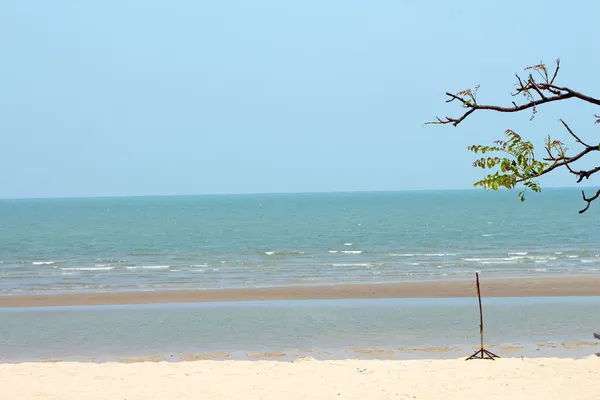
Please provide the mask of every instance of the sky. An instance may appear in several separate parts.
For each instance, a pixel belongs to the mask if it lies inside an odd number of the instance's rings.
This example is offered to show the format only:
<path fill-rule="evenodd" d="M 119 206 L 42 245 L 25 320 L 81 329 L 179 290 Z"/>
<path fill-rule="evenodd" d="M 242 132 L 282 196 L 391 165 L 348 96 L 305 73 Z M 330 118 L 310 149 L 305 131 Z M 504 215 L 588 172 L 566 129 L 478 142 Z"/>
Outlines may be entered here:
<path fill-rule="evenodd" d="M 538 1 L 516 2 L 384 0 L 376 1 L 335 0 L 173 1 L 135 0 L 72 1 L 56 0 L 45 2 L 22 1 L 4 2 L 0 5 L 0 198 L 52 197 L 440 189 L 467 189 L 484 174 L 471 166 L 475 157 L 465 149 L 470 144 L 488 144 L 510 127 L 538 144 L 548 135 L 569 141 L 557 119 L 564 118 L 578 134 L 591 139 L 600 132 L 593 124 L 594 108 L 574 100 L 541 108 L 533 122 L 528 114 L 476 113 L 458 127 L 422 125 L 436 116 L 459 115 L 462 108 L 445 102 L 445 91 L 457 92 L 480 83 L 479 102 L 510 105 L 515 73 L 541 61 L 551 64 L 559 56 L 562 62 L 559 83 L 600 97 L 598 38 L 599 1 Z M 573 186 L 575 180 L 564 171 L 541 181 L 545 186 Z"/>

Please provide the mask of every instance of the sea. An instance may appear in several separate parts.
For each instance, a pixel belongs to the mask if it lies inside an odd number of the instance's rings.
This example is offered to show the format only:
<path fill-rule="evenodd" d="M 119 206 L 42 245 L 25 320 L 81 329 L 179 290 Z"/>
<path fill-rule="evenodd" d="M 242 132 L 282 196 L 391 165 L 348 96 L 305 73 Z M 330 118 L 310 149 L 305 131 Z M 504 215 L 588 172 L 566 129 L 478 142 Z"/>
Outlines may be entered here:
<path fill-rule="evenodd" d="M 522 204 L 514 192 L 486 192 L 482 190 L 239 195 L 0 200 L 0 294 L 200 289 L 421 281 L 425 280 L 472 279 L 476 270 L 489 277 L 586 275 L 600 273 L 600 210 L 593 207 L 582 216 L 577 212 L 583 205 L 578 189 L 547 189 L 539 194 L 530 194 Z"/>
<path fill-rule="evenodd" d="M 583 206 L 578 189 L 547 189 L 520 202 L 515 193 L 471 190 L 362 193 L 240 195 L 62 199 L 0 200 L 0 291 L 2 295 L 53 293 L 203 289 L 473 279 L 476 271 L 484 277 L 563 276 L 597 275 L 600 271 L 600 203 L 581 215 L 577 211 Z M 448 299 L 362 299 L 241 302 L 10 308 L 0 307 L 0 362 L 46 361 L 61 360 L 95 362 L 149 360 L 181 361 L 199 358 L 292 360 L 309 356 L 316 359 L 375 358 L 465 358 L 480 347 L 478 303 L 476 297 Z M 501 357 L 589 357 L 598 351 L 599 342 L 591 334 L 600 330 L 600 297 L 494 298 L 484 297 L 485 346 Z"/>

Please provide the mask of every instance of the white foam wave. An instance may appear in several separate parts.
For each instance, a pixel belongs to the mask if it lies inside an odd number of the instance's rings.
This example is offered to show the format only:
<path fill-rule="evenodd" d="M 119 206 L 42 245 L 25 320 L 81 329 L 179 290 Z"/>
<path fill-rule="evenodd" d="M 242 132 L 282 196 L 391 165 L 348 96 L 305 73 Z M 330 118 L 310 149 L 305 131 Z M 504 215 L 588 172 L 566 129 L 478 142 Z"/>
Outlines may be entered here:
<path fill-rule="evenodd" d="M 32 262 L 33 265 L 52 265 L 57 263 L 54 261 L 41 261 L 39 262 Z"/>
<path fill-rule="evenodd" d="M 60 268 L 61 270 L 66 271 L 98 271 L 107 270 L 111 270 L 115 267 L 67 267 L 63 268 Z"/>
<path fill-rule="evenodd" d="M 563 254 L 563 252 L 561 251 L 557 251 L 555 252 L 554 253 L 554 254 L 559 255 Z"/>
<path fill-rule="evenodd" d="M 266 255 L 293 255 L 302 255 L 306 253 L 303 251 L 267 251 L 263 253 Z"/>
<path fill-rule="evenodd" d="M 478 262 L 482 263 L 499 262 L 515 261 L 524 258 L 522 257 L 518 257 L 514 256 L 512 257 L 494 257 L 472 258 L 465 258 L 462 260 L 467 261 Z"/>
<path fill-rule="evenodd" d="M 486 264 L 484 265 L 493 264 L 510 264 L 513 262 L 511 261 L 505 261 L 497 260 L 495 261 L 481 261 L 477 263 L 482 264 Z"/>
<path fill-rule="evenodd" d="M 489 237 L 494 235 L 492 234 L 483 234 L 480 236 L 485 237 Z"/>
<path fill-rule="evenodd" d="M 438 257 L 451 256 L 455 256 L 458 254 L 454 253 L 427 253 L 422 255 L 432 257 Z"/>
<path fill-rule="evenodd" d="M 129 266 L 125 268 L 131 270 L 136 269 L 166 269 L 170 267 L 167 265 L 162 265 L 160 266 Z"/>
<path fill-rule="evenodd" d="M 514 255 L 512 256 L 516 255 L 523 256 L 528 254 L 528 252 L 508 252 L 508 255 Z"/>
<path fill-rule="evenodd" d="M 329 250 L 329 253 L 336 254 L 334 253 L 338 253 L 338 251 L 336 250 Z"/>
<path fill-rule="evenodd" d="M 404 253 L 402 254 L 392 253 L 388 255 L 394 257 L 412 257 L 416 255 L 417 254 L 411 253 Z"/>
<path fill-rule="evenodd" d="M 347 250 L 348 251 L 344 250 L 346 251 L 341 251 L 342 253 L 347 254 L 360 254 L 363 252 L 360 250 L 351 250 L 353 251 Z"/>
<path fill-rule="evenodd" d="M 194 265 L 190 265 L 190 267 L 195 267 L 193 268 L 200 267 L 207 267 L 211 265 L 207 264 L 196 264 Z"/>
<path fill-rule="evenodd" d="M 346 246 L 351 246 L 354 244 L 350 242 L 348 242 L 343 244 Z"/>
<path fill-rule="evenodd" d="M 365 263 L 355 264 L 349 263 L 334 263 L 329 265 L 336 267 L 367 267 L 371 265 L 367 263 Z"/>
<path fill-rule="evenodd" d="M 576 255 L 569 255 L 566 257 L 571 258 L 578 258 L 578 256 Z"/>

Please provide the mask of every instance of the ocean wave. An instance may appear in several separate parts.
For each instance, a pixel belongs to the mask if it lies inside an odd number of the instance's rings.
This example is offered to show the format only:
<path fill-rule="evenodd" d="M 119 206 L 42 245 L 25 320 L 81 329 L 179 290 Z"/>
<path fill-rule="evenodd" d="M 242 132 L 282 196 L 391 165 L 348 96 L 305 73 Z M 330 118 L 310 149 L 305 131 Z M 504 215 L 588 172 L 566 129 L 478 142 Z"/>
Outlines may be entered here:
<path fill-rule="evenodd" d="M 58 262 L 52 261 L 39 261 L 37 262 L 32 262 L 33 265 L 53 265 L 57 263 Z"/>
<path fill-rule="evenodd" d="M 60 268 L 60 270 L 67 271 L 97 271 L 110 270 L 114 269 L 114 267 L 106 266 L 104 267 L 68 267 Z"/>
<path fill-rule="evenodd" d="M 328 252 L 334 254 L 339 252 L 336 250 L 329 250 Z"/>
<path fill-rule="evenodd" d="M 551 256 L 531 256 L 526 258 L 536 260 L 553 260 L 557 259 L 557 257 Z"/>
<path fill-rule="evenodd" d="M 129 254 L 129 256 L 136 257 L 159 257 L 168 256 L 168 254 L 167 253 L 157 252 L 133 252 Z"/>
<path fill-rule="evenodd" d="M 456 266 L 456 264 L 446 264 L 442 265 L 438 265 L 437 268 L 451 268 Z"/>
<path fill-rule="evenodd" d="M 341 252 L 341 253 L 346 254 L 360 254 L 364 252 L 361 250 L 344 250 L 342 251 Z"/>
<path fill-rule="evenodd" d="M 392 253 L 387 255 L 394 257 L 412 257 L 418 254 L 410 253 L 404 253 L 402 254 Z"/>
<path fill-rule="evenodd" d="M 343 244 L 346 246 L 351 246 L 354 244 L 350 242 L 347 242 Z"/>
<path fill-rule="evenodd" d="M 301 255 L 306 253 L 302 251 L 267 251 L 262 254 L 264 254 L 269 256 L 274 255 Z"/>
<path fill-rule="evenodd" d="M 190 267 L 195 267 L 193 268 L 200 267 L 207 267 L 211 265 L 207 264 L 196 264 L 194 265 L 190 265 Z"/>
<path fill-rule="evenodd" d="M 333 263 L 329 265 L 335 267 L 367 267 L 371 265 L 372 264 L 364 263 L 353 264 L 351 263 Z"/>
<path fill-rule="evenodd" d="M 170 267 L 169 265 L 162 265 L 158 266 L 128 266 L 125 268 L 131 270 L 136 269 L 166 269 Z"/>
<path fill-rule="evenodd" d="M 496 262 L 505 261 L 503 262 L 510 261 L 516 261 L 521 259 L 524 257 L 519 257 L 514 256 L 510 257 L 493 257 L 471 258 L 464 258 L 461 260 L 466 261 L 485 263 Z"/>
<path fill-rule="evenodd" d="M 514 261 L 498 260 L 494 260 L 496 261 L 480 261 L 477 263 L 486 265 L 491 264 L 510 264 Z"/>
<path fill-rule="evenodd" d="M 455 256 L 458 254 L 456 253 L 427 253 L 422 255 L 429 257 L 438 257 L 451 256 Z"/>
<path fill-rule="evenodd" d="M 528 254 L 528 252 L 509 252 L 506 254 L 513 256 L 515 255 L 520 256 L 524 256 Z"/>
<path fill-rule="evenodd" d="M 323 264 L 313 264 L 313 266 L 322 267 L 358 267 L 362 268 L 375 267 L 385 265 L 382 263 L 325 263 Z"/>

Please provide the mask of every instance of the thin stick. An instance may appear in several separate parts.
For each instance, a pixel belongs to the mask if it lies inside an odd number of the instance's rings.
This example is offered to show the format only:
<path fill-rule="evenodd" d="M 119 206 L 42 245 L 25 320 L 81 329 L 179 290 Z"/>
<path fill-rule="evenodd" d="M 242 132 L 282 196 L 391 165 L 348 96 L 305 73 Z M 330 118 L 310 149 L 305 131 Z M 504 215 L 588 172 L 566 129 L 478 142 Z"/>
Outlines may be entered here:
<path fill-rule="evenodd" d="M 483 318 L 482 307 L 480 289 L 479 279 L 478 272 L 476 272 L 476 283 L 478 298 L 479 305 L 480 321 L 480 338 L 481 348 L 482 350 L 484 346 L 483 342 Z"/>
<path fill-rule="evenodd" d="M 488 359 L 493 360 L 500 357 L 493 353 L 485 349 L 484 348 L 483 331 L 484 333 L 483 321 L 483 317 L 481 297 L 479 278 L 477 271 L 476 274 L 476 283 L 478 299 L 479 306 L 480 322 L 480 349 L 465 360 L 478 359 Z"/>

